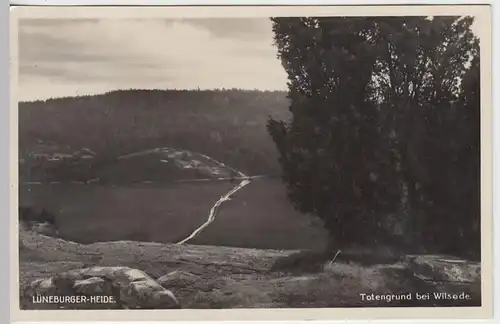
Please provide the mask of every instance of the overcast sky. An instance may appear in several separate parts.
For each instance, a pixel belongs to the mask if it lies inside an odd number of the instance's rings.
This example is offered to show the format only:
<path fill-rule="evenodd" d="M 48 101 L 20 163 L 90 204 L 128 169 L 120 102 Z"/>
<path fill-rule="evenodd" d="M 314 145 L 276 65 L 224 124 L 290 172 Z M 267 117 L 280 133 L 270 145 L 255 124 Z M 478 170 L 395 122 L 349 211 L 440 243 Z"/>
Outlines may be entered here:
<path fill-rule="evenodd" d="M 26 101 L 56 97 L 101 93 L 116 89 L 194 89 L 233 88 L 272 90 L 286 90 L 286 75 L 276 55 L 276 49 L 272 43 L 271 21 L 267 18 L 218 19 L 212 18 L 183 20 L 84 19 L 74 20 L 52 19 L 40 20 L 32 19 L 20 21 L 19 33 L 20 101 Z"/>
<path fill-rule="evenodd" d="M 203 88 L 218 88 L 271 89 L 286 90 L 286 75 L 276 55 L 276 49 L 272 44 L 271 22 L 267 18 L 247 19 L 231 19 L 149 20 L 102 20 L 21 20 L 19 34 L 20 96 L 22 101 L 105 92 L 114 89 L 140 88 L 151 89 L 180 88 L 184 89 Z"/>

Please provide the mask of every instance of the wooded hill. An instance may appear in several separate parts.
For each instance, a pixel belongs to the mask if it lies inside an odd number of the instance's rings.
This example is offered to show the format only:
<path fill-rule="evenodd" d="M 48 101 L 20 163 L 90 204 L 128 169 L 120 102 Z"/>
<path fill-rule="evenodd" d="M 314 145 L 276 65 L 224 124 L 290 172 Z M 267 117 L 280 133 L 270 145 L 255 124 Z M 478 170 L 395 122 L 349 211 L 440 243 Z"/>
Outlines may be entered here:
<path fill-rule="evenodd" d="M 233 90 L 120 90 L 98 95 L 50 99 L 45 101 L 23 102 L 19 104 L 19 142 L 20 156 L 25 157 L 36 149 L 40 140 L 53 142 L 62 147 L 70 147 L 75 150 L 85 147 L 97 152 L 97 159 L 85 161 L 95 167 L 96 162 L 109 166 L 117 156 L 158 147 L 170 147 L 189 150 L 207 155 L 249 175 L 260 174 L 279 175 L 280 171 L 275 147 L 266 129 L 266 123 L 271 115 L 276 118 L 288 118 L 288 101 L 284 92 L 272 92 Z M 138 165 L 136 171 L 128 170 L 130 172 L 141 172 Z M 81 172 L 89 168 L 79 166 Z"/>

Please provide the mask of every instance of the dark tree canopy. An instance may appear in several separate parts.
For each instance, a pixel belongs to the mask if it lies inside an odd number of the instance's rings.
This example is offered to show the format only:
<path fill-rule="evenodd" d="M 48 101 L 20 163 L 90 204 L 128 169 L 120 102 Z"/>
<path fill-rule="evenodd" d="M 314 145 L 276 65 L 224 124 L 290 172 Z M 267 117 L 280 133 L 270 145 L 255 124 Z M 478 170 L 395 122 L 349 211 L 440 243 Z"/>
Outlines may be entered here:
<path fill-rule="evenodd" d="M 466 17 L 349 17 L 272 18 L 278 55 L 288 75 L 291 121 L 269 120 L 268 129 L 279 151 L 284 180 L 288 188 L 289 198 L 298 210 L 321 217 L 335 244 L 370 243 L 388 238 L 382 225 L 388 214 L 397 214 L 410 230 L 409 239 L 427 243 L 449 252 L 471 248 L 478 251 L 479 233 L 479 42 L 471 31 L 472 18 Z"/>

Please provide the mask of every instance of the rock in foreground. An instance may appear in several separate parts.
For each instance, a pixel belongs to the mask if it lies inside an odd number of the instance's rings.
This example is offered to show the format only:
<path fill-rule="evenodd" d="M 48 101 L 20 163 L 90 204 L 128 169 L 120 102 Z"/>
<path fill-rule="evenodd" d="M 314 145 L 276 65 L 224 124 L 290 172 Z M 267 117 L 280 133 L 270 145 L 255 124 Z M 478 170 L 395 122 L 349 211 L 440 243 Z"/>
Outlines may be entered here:
<path fill-rule="evenodd" d="M 193 309 L 239 308 L 276 308 L 430 306 L 481 306 L 481 280 L 479 263 L 439 256 L 421 255 L 403 257 L 397 260 L 384 260 L 368 264 L 358 262 L 359 258 L 339 258 L 333 263 L 323 262 L 319 265 L 296 269 L 276 268 L 275 263 L 288 264 L 282 260 L 297 258 L 298 251 L 283 251 L 122 241 L 83 245 L 22 230 L 20 234 L 20 279 L 21 309 L 43 308 L 41 304 L 33 304 L 33 297 L 41 293 L 50 294 L 55 293 L 81 295 L 111 295 L 117 298 L 116 308 L 173 308 L 177 307 Z M 429 298 L 424 300 L 416 300 L 416 294 L 428 294 Z M 402 295 L 411 297 L 406 299 L 395 298 Z"/>
<path fill-rule="evenodd" d="M 57 274 L 49 278 L 34 280 L 24 291 L 24 296 L 42 308 L 94 308 L 117 309 L 166 309 L 179 308 L 179 303 L 173 294 L 168 290 L 164 288 L 142 271 L 126 267 L 95 267 L 91 268 L 77 269 Z M 62 300 L 56 303 L 47 303 L 47 298 L 51 296 L 60 296 Z"/>

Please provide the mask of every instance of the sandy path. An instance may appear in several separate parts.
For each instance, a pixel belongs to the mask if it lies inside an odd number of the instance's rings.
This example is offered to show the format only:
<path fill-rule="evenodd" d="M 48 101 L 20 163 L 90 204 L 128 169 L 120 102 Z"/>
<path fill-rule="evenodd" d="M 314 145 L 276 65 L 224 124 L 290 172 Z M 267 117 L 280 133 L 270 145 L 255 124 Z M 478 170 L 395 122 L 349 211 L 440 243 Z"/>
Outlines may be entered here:
<path fill-rule="evenodd" d="M 253 178 L 246 175 L 240 171 L 232 168 L 228 166 L 223 163 L 203 154 L 202 156 L 218 165 L 222 168 L 228 169 L 234 173 L 238 174 L 238 179 L 242 180 L 239 184 L 232 189 L 221 197 L 213 206 L 210 210 L 207 221 L 195 230 L 187 237 L 176 244 L 183 244 L 197 236 L 200 233 L 215 220 L 217 213 L 219 207 L 226 201 L 230 200 L 231 196 L 244 187 L 250 183 Z M 224 180 L 227 178 L 220 178 L 216 180 Z"/>
<path fill-rule="evenodd" d="M 200 233 L 215 220 L 216 215 L 219 207 L 226 201 L 230 200 L 230 197 L 245 186 L 249 184 L 252 180 L 245 179 L 235 187 L 220 198 L 213 206 L 210 210 L 208 218 L 206 222 L 204 223 L 194 231 L 186 238 L 178 242 L 177 244 L 183 244 L 197 236 Z"/>

